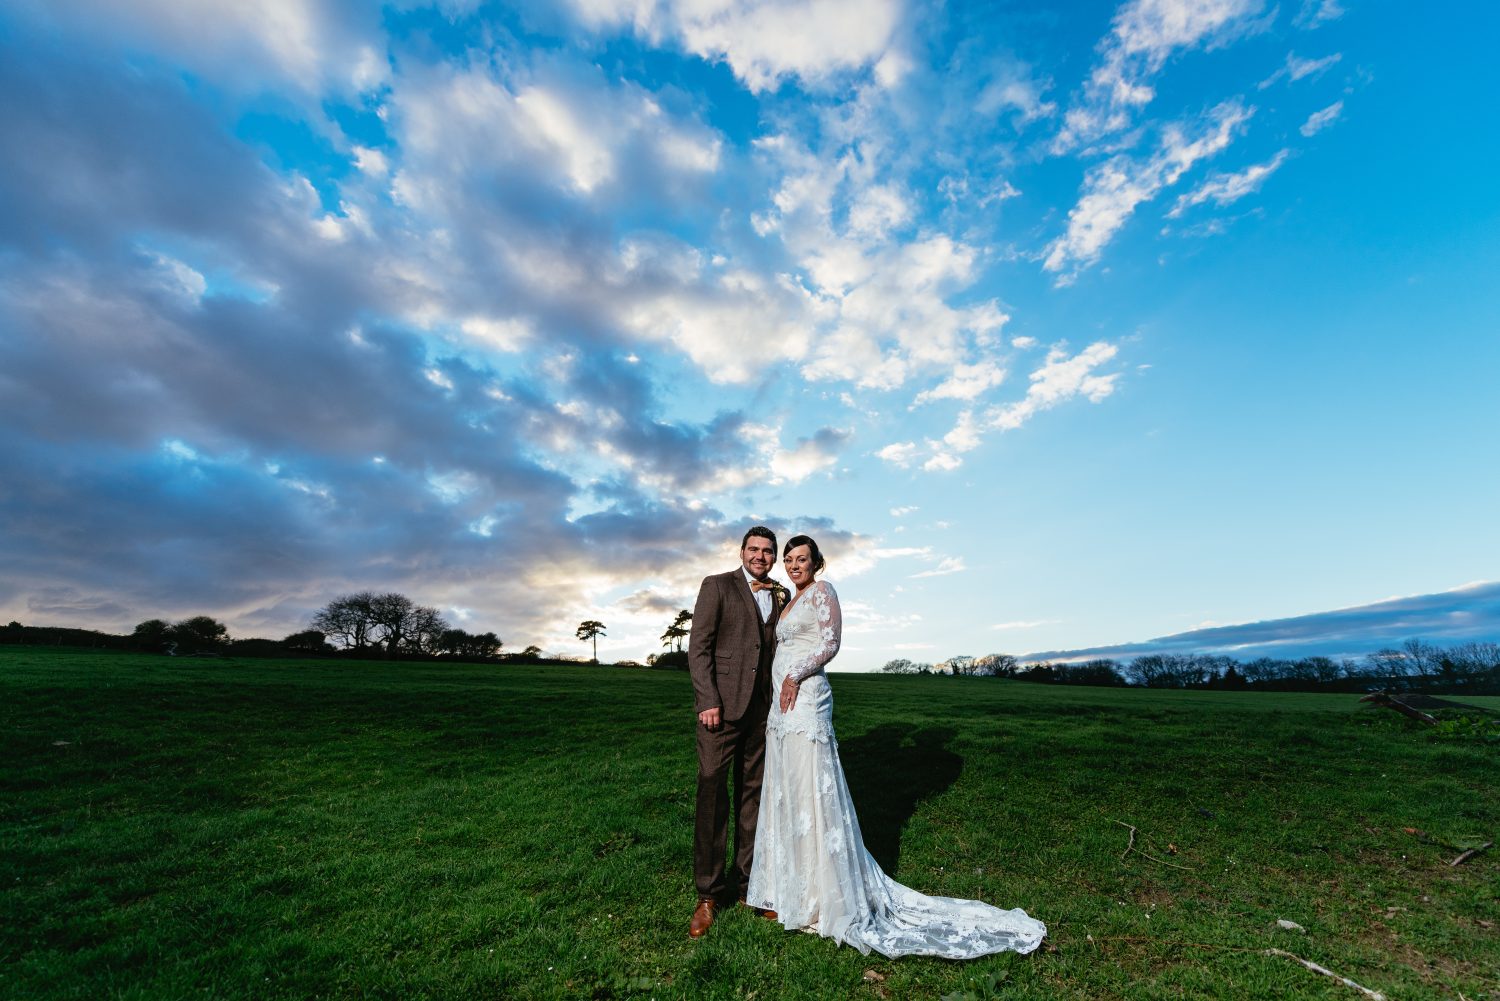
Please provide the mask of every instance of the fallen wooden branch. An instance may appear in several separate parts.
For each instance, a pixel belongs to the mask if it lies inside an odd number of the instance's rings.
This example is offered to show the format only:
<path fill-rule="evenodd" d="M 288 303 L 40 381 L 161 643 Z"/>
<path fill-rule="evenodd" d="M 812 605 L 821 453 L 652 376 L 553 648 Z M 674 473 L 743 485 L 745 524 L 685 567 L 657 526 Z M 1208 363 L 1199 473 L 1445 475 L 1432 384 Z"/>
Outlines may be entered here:
<path fill-rule="evenodd" d="M 1114 819 L 1114 822 L 1130 830 L 1129 840 L 1125 851 L 1121 857 L 1122 862 L 1126 859 L 1132 850 L 1157 863 L 1189 872 L 1196 871 L 1191 868 L 1183 866 L 1160 859 L 1134 847 L 1135 836 L 1139 829 L 1131 825 Z"/>
<path fill-rule="evenodd" d="M 1413 707 L 1407 704 L 1399 698 L 1390 695 L 1384 692 L 1375 692 L 1361 698 L 1359 702 L 1370 702 L 1377 705 L 1383 705 L 1408 717 L 1428 725 L 1436 725 L 1438 721 L 1434 716 Z"/>
<path fill-rule="evenodd" d="M 1382 993 L 1369 989 L 1318 964 L 1277 948 L 1265 949 L 1264 954 L 1270 956 L 1282 956 L 1293 960 L 1312 971 L 1332 978 L 1360 992 L 1375 1001 L 1385 1001 L 1385 997 Z"/>
<path fill-rule="evenodd" d="M 1463 852 L 1449 863 L 1450 867 L 1459 865 L 1476 855 L 1483 852 L 1492 846 L 1494 842 L 1486 842 L 1481 845 Z"/>

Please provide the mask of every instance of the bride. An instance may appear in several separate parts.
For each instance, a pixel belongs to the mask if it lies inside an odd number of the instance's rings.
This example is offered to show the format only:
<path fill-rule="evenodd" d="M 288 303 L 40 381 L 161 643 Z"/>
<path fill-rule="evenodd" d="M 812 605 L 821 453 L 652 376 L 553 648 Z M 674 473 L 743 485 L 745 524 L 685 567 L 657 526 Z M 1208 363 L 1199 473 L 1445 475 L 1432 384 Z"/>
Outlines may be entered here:
<path fill-rule="evenodd" d="M 892 958 L 912 954 L 964 959 L 1002 951 L 1028 953 L 1037 948 L 1046 932 L 1045 925 L 1019 909 L 1004 911 L 983 902 L 922 895 L 887 877 L 866 850 L 839 759 L 831 721 L 832 693 L 823 669 L 839 649 L 842 623 L 838 597 L 830 584 L 814 579 L 825 563 L 813 538 L 800 534 L 786 542 L 783 565 L 797 592 L 777 622 L 777 647 L 770 681 L 779 698 L 769 712 L 764 775 L 753 864 L 745 901 L 753 907 L 774 911 L 785 928 L 811 931 L 867 953 L 873 950 Z"/>

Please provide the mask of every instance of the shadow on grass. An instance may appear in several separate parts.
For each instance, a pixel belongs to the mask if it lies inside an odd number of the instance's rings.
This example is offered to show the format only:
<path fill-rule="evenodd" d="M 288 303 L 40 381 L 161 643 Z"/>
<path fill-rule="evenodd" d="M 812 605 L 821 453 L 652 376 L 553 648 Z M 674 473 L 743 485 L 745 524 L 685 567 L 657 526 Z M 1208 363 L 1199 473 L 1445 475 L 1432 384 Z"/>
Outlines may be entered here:
<path fill-rule="evenodd" d="M 898 870 L 901 832 L 922 801 L 944 791 L 954 783 L 963 769 L 963 758 L 946 748 L 956 733 L 952 728 L 919 728 L 913 725 L 882 724 L 853 739 L 839 741 L 839 753 L 867 849 L 886 873 L 894 876 Z"/>

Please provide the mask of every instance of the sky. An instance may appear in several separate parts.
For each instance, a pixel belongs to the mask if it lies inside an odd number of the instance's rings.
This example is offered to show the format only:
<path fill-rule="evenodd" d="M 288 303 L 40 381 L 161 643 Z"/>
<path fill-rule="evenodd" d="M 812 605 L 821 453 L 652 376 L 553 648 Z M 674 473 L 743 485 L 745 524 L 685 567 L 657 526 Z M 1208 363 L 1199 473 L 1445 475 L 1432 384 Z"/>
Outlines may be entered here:
<path fill-rule="evenodd" d="M 741 534 L 756 523 L 817 538 L 843 603 L 846 638 L 835 668 L 874 669 L 890 659 L 1097 648 L 1434 594 L 1450 615 L 1414 622 L 1425 638 L 1500 638 L 1497 434 L 1500 429 L 1500 143 L 1489 50 L 1500 12 L 1471 4 L 1461 18 L 1362 0 L 1127 0 L 1123 3 L 919 3 L 896 0 L 562 0 L 494 5 L 468 2 L 9 0 L 0 11 L 0 619 L 125 631 L 146 618 L 213 614 L 238 637 L 291 634 L 336 595 L 393 589 L 507 645 L 585 657 L 577 623 L 601 620 L 600 659 L 645 659 L 705 574 L 735 567 Z"/>

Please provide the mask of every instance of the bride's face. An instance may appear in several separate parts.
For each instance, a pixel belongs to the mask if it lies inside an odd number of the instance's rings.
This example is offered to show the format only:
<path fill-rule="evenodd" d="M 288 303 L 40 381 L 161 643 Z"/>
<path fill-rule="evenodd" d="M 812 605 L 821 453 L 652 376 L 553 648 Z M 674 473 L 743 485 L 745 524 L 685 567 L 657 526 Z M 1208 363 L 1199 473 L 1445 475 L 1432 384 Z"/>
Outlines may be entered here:
<path fill-rule="evenodd" d="M 783 558 L 784 569 L 794 586 L 799 589 L 811 583 L 814 577 L 813 562 L 809 546 L 803 545 L 792 549 Z"/>

